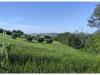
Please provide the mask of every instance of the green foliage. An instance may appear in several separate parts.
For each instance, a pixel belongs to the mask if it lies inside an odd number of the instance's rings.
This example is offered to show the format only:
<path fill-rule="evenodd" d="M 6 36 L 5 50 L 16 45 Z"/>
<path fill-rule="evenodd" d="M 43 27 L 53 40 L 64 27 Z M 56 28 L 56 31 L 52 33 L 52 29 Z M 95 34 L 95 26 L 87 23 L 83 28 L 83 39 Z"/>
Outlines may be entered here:
<path fill-rule="evenodd" d="M 6 30 L 6 34 L 9 35 L 13 34 L 12 33 L 10 30 Z"/>
<path fill-rule="evenodd" d="M 0 41 L 0 67 L 1 71 L 0 72 L 8 72 L 8 66 L 9 62 L 8 59 L 9 61 L 9 56 L 11 52 L 13 45 L 10 44 L 2 41 Z"/>
<path fill-rule="evenodd" d="M 39 43 L 40 43 L 44 42 L 44 38 L 40 36 L 36 36 L 38 37 L 36 38 Z"/>
<path fill-rule="evenodd" d="M 20 30 L 12 30 L 12 38 L 13 36 L 16 37 L 21 37 L 24 33 Z"/>
<path fill-rule="evenodd" d="M 27 41 L 32 41 L 33 40 L 33 36 L 29 35 L 26 34 L 25 37 L 26 40 L 27 38 Z"/>
<path fill-rule="evenodd" d="M 19 30 L 16 32 L 18 33 L 18 37 L 20 37 L 25 33 L 23 31 Z"/>
<path fill-rule="evenodd" d="M 70 35 L 70 33 L 68 32 L 60 34 L 55 38 L 56 40 L 57 41 L 58 41 L 66 45 L 68 45 L 68 39 Z"/>
<path fill-rule="evenodd" d="M 46 39 L 51 39 L 51 37 L 46 35 L 43 37 Z"/>
<path fill-rule="evenodd" d="M 49 44 L 53 43 L 53 40 L 51 39 L 46 39 L 46 42 Z"/>
<path fill-rule="evenodd" d="M 86 36 L 84 33 L 71 33 L 67 32 L 69 33 L 63 33 L 58 35 L 57 40 L 62 43 L 66 45 L 68 45 L 78 49 L 83 48 L 85 44 Z"/>
<path fill-rule="evenodd" d="M 12 39 L 16 39 L 18 36 L 18 34 L 16 33 L 12 33 Z"/>
<path fill-rule="evenodd" d="M 100 42 L 99 45 L 97 44 L 100 40 L 98 40 L 100 37 L 98 34 L 92 34 L 91 36 L 88 37 L 88 39 L 86 40 L 86 44 L 85 44 L 85 50 L 92 52 L 93 53 L 99 54 L 100 53 L 100 49 L 99 50 Z M 98 36 L 99 36 L 99 37 Z M 98 41 L 97 41 L 98 40 Z"/>
<path fill-rule="evenodd" d="M 3 33 L 3 30 L 5 29 L 1 29 L 0 27 L 0 33 Z"/>
<path fill-rule="evenodd" d="M 1 37 L 0 35 L 0 40 L 5 41 L 10 44 L 10 46 L 8 45 L 7 49 L 10 53 L 8 54 L 8 58 L 9 58 L 7 62 L 8 62 L 7 71 L 0 68 L 0 72 L 13 73 L 100 73 L 100 55 L 95 55 L 91 53 L 80 51 L 77 50 L 68 46 L 67 46 L 60 44 L 47 44 L 35 43 L 31 43 L 25 42 L 22 40 L 17 40 L 19 39 L 13 40 L 9 38 L 7 38 L 7 36 L 2 35 Z M 22 39 L 21 37 L 20 39 Z M 1 45 L 2 47 L 2 44 Z"/>
<path fill-rule="evenodd" d="M 44 40 L 47 41 L 45 42 L 49 44 L 53 43 L 53 38 L 49 36 L 45 35 L 44 38 Z"/>
<path fill-rule="evenodd" d="M 93 27 L 100 28 L 100 4 L 97 4 L 95 9 L 94 10 L 93 14 L 91 16 L 88 21 L 88 26 Z"/>

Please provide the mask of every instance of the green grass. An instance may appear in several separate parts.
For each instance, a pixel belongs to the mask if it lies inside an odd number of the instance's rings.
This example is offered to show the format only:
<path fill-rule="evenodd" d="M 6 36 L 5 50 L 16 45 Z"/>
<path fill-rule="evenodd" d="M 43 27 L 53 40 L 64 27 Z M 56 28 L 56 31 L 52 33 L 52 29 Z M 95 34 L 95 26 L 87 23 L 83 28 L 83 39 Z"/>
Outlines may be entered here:
<path fill-rule="evenodd" d="M 6 35 L 2 35 L 1 33 L 0 37 L 0 41 L 4 41 L 13 45 L 13 49 L 10 54 L 9 57 L 8 64 L 8 68 L 7 66 L 8 70 L 6 71 L 1 69 L 0 72 L 17 73 L 95 73 L 99 72 L 100 74 L 100 55 L 95 55 L 91 53 L 79 50 L 77 50 L 71 47 L 60 44 L 62 43 L 57 42 L 53 42 L 53 44 L 39 43 L 32 41 L 33 42 L 28 42 L 25 40 L 21 38 L 17 38 L 16 40 L 11 39 L 11 37 Z"/>

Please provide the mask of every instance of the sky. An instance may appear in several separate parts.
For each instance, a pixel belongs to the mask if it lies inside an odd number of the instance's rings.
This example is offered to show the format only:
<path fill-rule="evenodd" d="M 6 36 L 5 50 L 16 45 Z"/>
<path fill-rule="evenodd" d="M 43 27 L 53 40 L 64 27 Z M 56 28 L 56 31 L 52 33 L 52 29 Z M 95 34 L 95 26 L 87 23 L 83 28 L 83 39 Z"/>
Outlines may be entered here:
<path fill-rule="evenodd" d="M 96 3 L 88 2 L 0 2 L 0 28 L 2 28 L 8 30 L 17 30 L 19 29 L 25 32 L 26 33 L 54 33 L 71 32 L 77 32 L 75 31 L 91 33 L 95 31 L 97 29 L 95 28 L 91 28 L 87 26 L 88 22 L 87 21 L 89 17 L 90 17 L 94 10 Z"/>

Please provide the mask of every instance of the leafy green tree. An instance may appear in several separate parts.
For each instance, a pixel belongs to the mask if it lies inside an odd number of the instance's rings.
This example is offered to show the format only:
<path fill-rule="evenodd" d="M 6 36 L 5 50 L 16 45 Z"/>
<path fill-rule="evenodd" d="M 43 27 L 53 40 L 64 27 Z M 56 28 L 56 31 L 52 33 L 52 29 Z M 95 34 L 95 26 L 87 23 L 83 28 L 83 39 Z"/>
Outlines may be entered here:
<path fill-rule="evenodd" d="M 12 39 L 16 39 L 18 37 L 17 33 L 12 33 Z"/>
<path fill-rule="evenodd" d="M 54 41 L 52 39 L 46 39 L 46 43 L 50 44 Z"/>
<path fill-rule="evenodd" d="M 92 34 L 91 38 L 90 36 L 86 43 L 86 49 L 87 47 L 90 51 L 94 52 L 99 53 L 99 49 L 100 50 L 98 46 L 97 47 L 97 42 L 99 41 L 95 41 L 99 38 L 100 38 L 100 36 L 98 37 L 96 36 L 100 34 L 100 3 L 96 5 L 96 8 L 95 8 L 93 13 L 90 17 L 88 21 L 88 26 L 92 27 L 93 28 L 97 28 L 97 31 L 93 34 Z"/>
<path fill-rule="evenodd" d="M 25 34 L 26 35 L 24 35 L 26 40 L 30 42 L 31 41 L 33 40 L 33 36 Z"/>
<path fill-rule="evenodd" d="M 7 35 L 11 35 L 13 33 L 9 30 L 7 30 L 5 31 Z"/>
<path fill-rule="evenodd" d="M 83 48 L 85 44 L 86 36 L 84 33 L 71 33 L 67 32 L 65 33 L 59 34 L 56 39 L 60 42 L 66 45 L 68 45 L 78 49 Z"/>
<path fill-rule="evenodd" d="M 5 29 L 0 28 L 0 33 L 3 33 L 3 30 Z"/>
<path fill-rule="evenodd" d="M 88 26 L 98 28 L 100 28 L 100 4 L 96 5 L 96 8 L 95 8 L 93 13 L 90 17 L 88 21 Z"/>
<path fill-rule="evenodd" d="M 44 38 L 38 35 L 37 34 L 37 38 L 36 38 L 39 43 L 40 43 L 44 42 Z"/>
<path fill-rule="evenodd" d="M 23 31 L 19 30 L 13 30 L 12 33 L 16 33 L 18 38 L 19 37 L 20 37 L 24 34 Z"/>
<path fill-rule="evenodd" d="M 17 31 L 18 37 L 20 37 L 24 34 L 23 31 L 19 30 Z"/>
<path fill-rule="evenodd" d="M 51 39 L 51 37 L 47 35 L 45 35 L 44 38 L 47 39 Z"/>

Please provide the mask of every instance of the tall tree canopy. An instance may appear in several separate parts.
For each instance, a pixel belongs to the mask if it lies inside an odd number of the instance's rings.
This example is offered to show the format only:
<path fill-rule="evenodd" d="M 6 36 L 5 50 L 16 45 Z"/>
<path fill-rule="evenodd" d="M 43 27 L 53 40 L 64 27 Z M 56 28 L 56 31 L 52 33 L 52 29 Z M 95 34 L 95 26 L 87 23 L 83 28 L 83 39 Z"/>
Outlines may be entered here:
<path fill-rule="evenodd" d="M 94 10 L 93 14 L 91 16 L 88 21 L 88 26 L 93 27 L 100 28 L 100 4 L 97 4 L 95 9 Z"/>

